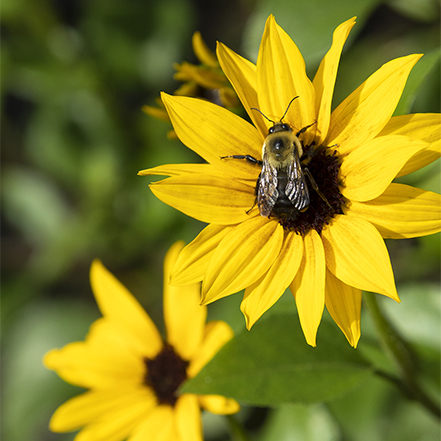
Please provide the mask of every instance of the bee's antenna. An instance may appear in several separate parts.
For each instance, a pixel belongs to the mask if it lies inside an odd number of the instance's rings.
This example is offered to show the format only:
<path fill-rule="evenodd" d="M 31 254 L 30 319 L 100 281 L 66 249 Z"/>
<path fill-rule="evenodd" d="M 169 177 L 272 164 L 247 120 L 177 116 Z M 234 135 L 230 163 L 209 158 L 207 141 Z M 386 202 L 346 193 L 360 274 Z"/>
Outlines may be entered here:
<path fill-rule="evenodd" d="M 283 115 L 280 120 L 281 123 L 282 121 L 286 115 L 292 103 L 295 99 L 299 98 L 299 96 L 297 96 L 293 98 L 289 103 L 286 109 L 284 114 Z"/>
<path fill-rule="evenodd" d="M 275 122 L 274 121 L 270 119 L 257 108 L 253 108 L 255 107 L 251 108 L 251 110 L 255 110 L 259 112 L 262 116 L 275 125 Z"/>

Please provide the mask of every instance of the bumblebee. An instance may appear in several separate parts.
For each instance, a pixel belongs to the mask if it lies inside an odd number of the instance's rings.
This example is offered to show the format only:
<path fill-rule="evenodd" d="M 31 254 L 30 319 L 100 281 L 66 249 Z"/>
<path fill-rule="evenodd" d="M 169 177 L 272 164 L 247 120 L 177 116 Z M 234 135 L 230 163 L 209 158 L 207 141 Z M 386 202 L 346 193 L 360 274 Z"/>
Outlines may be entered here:
<path fill-rule="evenodd" d="M 282 123 L 291 103 L 298 97 L 294 97 L 291 101 L 279 122 L 275 122 L 266 117 L 259 109 L 253 109 L 258 111 L 274 125 L 270 127 L 262 147 L 262 160 L 258 160 L 249 155 L 233 155 L 222 157 L 221 159 L 231 158 L 236 159 L 243 159 L 262 167 L 256 186 L 256 200 L 250 211 L 257 203 L 261 216 L 268 217 L 272 215 L 280 219 L 289 220 L 295 220 L 300 212 L 306 211 L 310 204 L 310 196 L 306 179 L 306 175 L 312 187 L 326 203 L 330 207 L 328 202 L 317 186 L 307 166 L 322 148 L 311 147 L 305 155 L 299 136 L 315 123 L 305 127 L 295 134 L 288 123 Z"/>

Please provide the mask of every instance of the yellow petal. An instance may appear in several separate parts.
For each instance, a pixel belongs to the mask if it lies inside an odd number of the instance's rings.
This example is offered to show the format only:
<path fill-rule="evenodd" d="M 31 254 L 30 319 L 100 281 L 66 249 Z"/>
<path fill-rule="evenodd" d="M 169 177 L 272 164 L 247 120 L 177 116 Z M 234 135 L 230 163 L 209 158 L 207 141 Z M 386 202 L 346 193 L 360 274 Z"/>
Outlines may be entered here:
<path fill-rule="evenodd" d="M 167 333 L 167 340 L 184 360 L 190 360 L 193 354 L 200 344 L 203 338 L 206 318 L 206 307 L 200 305 L 200 284 L 198 283 L 181 287 L 171 286 L 168 282 L 171 269 L 174 265 L 178 255 L 184 246 L 184 242 L 176 242 L 170 249 L 167 254 L 164 263 L 164 317 Z"/>
<path fill-rule="evenodd" d="M 219 395 L 199 395 L 198 397 L 201 407 L 212 413 L 222 415 L 227 415 L 237 413 L 240 409 L 240 405 L 236 400 L 227 398 Z"/>
<path fill-rule="evenodd" d="M 352 287 L 342 282 L 338 279 L 327 269 L 326 278 L 325 301 L 327 309 L 334 320 L 345 335 L 351 346 L 356 347 L 361 334 L 360 327 L 360 319 L 362 294 L 361 290 Z"/>
<path fill-rule="evenodd" d="M 150 184 L 151 191 L 158 199 L 189 216 L 204 222 L 226 225 L 239 223 L 251 218 L 247 211 L 254 205 L 255 191 L 253 187 L 231 179 L 218 176 L 187 174 L 189 175 L 174 176 L 158 182 Z"/>
<path fill-rule="evenodd" d="M 423 141 L 415 140 L 405 136 L 394 135 L 383 137 L 379 137 L 365 143 L 354 150 L 344 158 L 340 171 L 343 181 L 342 194 L 347 198 L 351 200 L 362 201 L 372 200 L 382 194 L 408 159 L 420 151 L 428 147 L 428 144 Z"/>
<path fill-rule="evenodd" d="M 164 441 L 177 440 L 177 434 L 174 422 L 174 410 L 171 406 L 165 405 L 160 405 L 151 411 L 146 417 L 144 421 L 133 431 L 133 435 L 129 437 L 127 441 Z"/>
<path fill-rule="evenodd" d="M 124 414 L 127 406 L 133 406 L 133 409 L 127 408 L 127 417 L 133 423 L 137 418 L 141 412 L 147 413 L 156 406 L 156 399 L 152 391 L 146 388 L 139 388 L 135 390 L 126 390 L 121 388 L 119 389 L 111 389 L 99 391 L 89 391 L 70 399 L 59 407 L 53 415 L 50 422 L 50 429 L 55 432 L 66 432 L 80 429 L 80 428 L 89 424 L 95 424 L 99 421 L 106 421 L 111 414 L 120 413 Z"/>
<path fill-rule="evenodd" d="M 417 114 L 411 114 L 392 117 L 378 136 L 397 135 L 402 135 L 422 140 L 431 143 L 440 140 L 441 134 L 441 115 L 436 113 L 421 113 Z"/>
<path fill-rule="evenodd" d="M 255 282 L 268 270 L 279 254 L 283 241 L 283 229 L 279 223 L 260 216 L 257 216 L 246 221 L 234 228 L 221 242 L 216 249 L 206 273 L 203 283 L 202 294 L 203 303 L 209 303 L 230 294 L 237 292 Z"/>
<path fill-rule="evenodd" d="M 391 238 L 396 239 L 417 237 L 436 233 L 441 230 L 441 195 L 402 184 L 392 183 L 381 196 L 371 201 L 365 202 L 352 202 L 349 209 L 354 215 L 371 223 L 378 229 L 383 238 Z"/>
<path fill-rule="evenodd" d="M 154 324 L 148 315 L 138 302 L 122 284 L 104 267 L 100 261 L 94 260 L 91 267 L 90 276 L 92 288 L 97 303 L 103 315 L 117 327 L 120 332 L 126 336 L 132 347 L 145 357 L 153 357 L 162 349 L 162 340 Z"/>
<path fill-rule="evenodd" d="M 280 252 L 273 264 L 263 277 L 247 288 L 241 304 L 241 310 L 245 316 L 247 329 L 250 329 L 259 318 L 280 298 L 294 278 L 298 270 L 302 258 L 303 248 L 303 241 L 301 236 L 292 232 L 285 235 L 284 241 Z"/>
<path fill-rule="evenodd" d="M 177 440 L 182 441 L 203 441 L 201 414 L 197 396 L 192 394 L 185 394 L 180 396 L 175 405 L 175 413 L 174 417 L 177 430 Z"/>
<path fill-rule="evenodd" d="M 422 55 L 411 55 L 393 60 L 384 65 L 372 75 L 335 109 L 331 116 L 331 122 L 325 145 L 338 145 L 338 150 L 341 155 L 347 154 L 359 146 L 374 138 L 385 126 L 391 117 L 401 96 L 408 76 L 412 68 Z"/>
<path fill-rule="evenodd" d="M 185 285 L 197 282 L 202 281 L 206 272 L 207 268 L 216 248 L 222 239 L 232 230 L 233 226 L 221 226 L 212 224 L 204 228 L 200 234 L 189 244 L 181 251 L 171 272 L 171 276 L 170 283 L 176 285 Z"/>
<path fill-rule="evenodd" d="M 368 222 L 349 213 L 345 215 L 338 215 L 322 230 L 322 238 L 325 250 L 327 267 L 336 277 L 346 284 L 362 290 L 376 292 L 386 295 L 399 302 L 399 300 L 395 285 L 393 273 L 388 252 L 383 240 L 376 228 Z"/>
<path fill-rule="evenodd" d="M 220 157 L 238 154 L 248 154 L 260 160 L 263 139 L 257 129 L 246 121 L 228 110 L 212 103 L 199 99 L 179 96 L 171 96 L 163 93 L 162 98 L 168 112 L 174 128 L 179 138 L 186 146 L 194 151 L 210 163 L 233 176 L 239 176 L 245 179 L 257 178 L 259 171 L 245 161 L 235 160 L 221 160 Z"/>
<path fill-rule="evenodd" d="M 193 85 L 196 84 L 200 86 L 204 89 L 217 89 L 225 85 L 225 76 L 212 69 L 208 69 L 203 66 L 198 66 L 184 61 L 180 64 L 175 63 L 174 67 L 177 71 L 173 77 L 176 81 L 187 82 L 183 87 L 181 86 L 178 90 L 173 93 L 176 95 L 183 95 L 187 92 L 191 91 Z M 191 93 L 190 96 L 196 95 L 196 93 Z"/>
<path fill-rule="evenodd" d="M 313 81 L 313 83 L 316 93 L 317 133 L 316 132 L 317 144 L 321 145 L 326 137 L 330 122 L 332 101 L 339 62 L 343 47 L 352 28 L 355 24 L 356 16 L 337 26 L 333 34 L 333 41 L 330 49 L 322 60 Z"/>
<path fill-rule="evenodd" d="M 202 37 L 200 32 L 197 31 L 193 34 L 192 41 L 193 50 L 195 54 L 200 62 L 206 65 L 214 68 L 218 67 L 218 63 L 215 55 L 208 47 Z"/>
<path fill-rule="evenodd" d="M 156 175 L 163 176 L 178 176 L 188 174 L 203 174 L 225 176 L 227 176 L 218 169 L 210 164 L 168 164 L 139 171 L 137 175 L 142 176 Z"/>
<path fill-rule="evenodd" d="M 87 337 L 87 341 L 70 343 L 61 349 L 55 349 L 47 353 L 44 358 L 44 364 L 49 369 L 55 370 L 59 376 L 69 383 L 87 388 L 95 388 L 95 389 L 112 387 L 119 385 L 129 388 L 142 381 L 145 369 L 140 354 L 132 350 L 125 338 L 103 319 L 94 322 Z"/>
<path fill-rule="evenodd" d="M 195 377 L 199 372 L 213 357 L 234 335 L 234 334 L 231 328 L 226 322 L 220 321 L 211 321 L 206 324 L 203 342 L 194 355 L 187 370 L 189 378 Z"/>
<path fill-rule="evenodd" d="M 289 123 L 295 130 L 299 130 L 306 126 L 311 124 L 316 120 L 315 105 L 315 92 L 312 83 L 306 74 L 305 63 L 300 51 L 292 40 L 281 27 L 277 25 L 274 16 L 270 15 L 267 20 L 259 51 L 257 66 L 257 86 L 259 102 L 259 109 L 269 118 L 275 121 L 280 120 L 292 99 L 296 96 L 300 97 L 292 103 L 284 120 Z M 310 144 L 313 139 L 313 130 L 305 132 L 303 138 L 306 144 Z M 267 127 L 271 124 L 267 122 Z"/>
<path fill-rule="evenodd" d="M 236 93 L 232 87 L 226 86 L 219 89 L 218 90 L 219 95 L 219 99 L 223 106 L 229 108 L 237 108 L 240 106 L 240 102 L 238 97 Z"/>
<path fill-rule="evenodd" d="M 410 158 L 398 173 L 396 177 L 401 177 L 420 169 L 440 158 L 441 154 L 441 141 L 439 140 L 429 144 L 429 147 L 419 152 Z"/>
<path fill-rule="evenodd" d="M 398 116 L 392 118 L 381 132 L 379 136 L 392 135 L 403 135 L 428 142 L 431 145 L 425 150 L 420 152 L 412 157 L 399 172 L 397 177 L 406 175 L 431 163 L 440 157 L 441 153 L 441 144 L 440 140 L 441 134 L 441 118 L 440 114 L 429 114 L 414 114 Z"/>
<path fill-rule="evenodd" d="M 138 426 L 145 418 L 146 414 L 153 408 L 151 402 L 147 403 L 146 401 L 135 400 L 131 402 L 120 401 L 119 405 L 114 407 L 110 410 L 101 418 L 94 421 L 87 425 L 75 438 L 76 441 L 119 441 L 126 438 L 134 428 Z"/>
<path fill-rule="evenodd" d="M 170 122 L 170 119 L 167 113 L 164 108 L 154 107 L 146 105 L 142 107 L 142 111 L 151 116 L 159 120 L 161 120 L 166 122 Z"/>
<path fill-rule="evenodd" d="M 314 229 L 304 236 L 304 247 L 303 256 L 298 273 L 291 284 L 290 289 L 294 296 L 296 302 L 300 323 L 307 342 L 311 346 L 316 346 L 316 336 L 323 312 L 325 299 L 325 256 L 322 243 L 319 235 Z"/>
<path fill-rule="evenodd" d="M 217 48 L 217 53 L 220 65 L 236 92 L 251 120 L 258 129 L 263 137 L 267 136 L 267 127 L 261 114 L 251 108 L 258 108 L 259 105 L 257 93 L 257 80 L 256 67 L 254 64 L 237 54 L 222 43 L 218 43 Z"/>

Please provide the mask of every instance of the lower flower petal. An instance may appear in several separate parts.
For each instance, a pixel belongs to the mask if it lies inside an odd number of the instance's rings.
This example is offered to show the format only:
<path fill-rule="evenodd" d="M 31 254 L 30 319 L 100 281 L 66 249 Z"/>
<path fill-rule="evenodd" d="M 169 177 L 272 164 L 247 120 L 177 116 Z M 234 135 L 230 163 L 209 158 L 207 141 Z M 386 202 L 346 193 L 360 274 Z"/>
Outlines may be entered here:
<path fill-rule="evenodd" d="M 371 200 L 381 195 L 407 161 L 413 156 L 429 146 L 426 142 L 419 140 L 414 140 L 408 137 L 397 135 L 390 135 L 392 136 L 379 137 L 372 140 L 357 148 L 344 158 L 340 171 L 343 178 L 342 194 L 350 200 L 363 201 Z"/>
<path fill-rule="evenodd" d="M 100 261 L 94 260 L 91 267 L 90 274 L 90 278 L 93 292 L 98 305 L 104 317 L 117 327 L 120 333 L 126 336 L 127 344 L 144 356 L 155 356 L 162 347 L 162 339 L 155 325 L 146 312 L 139 303 L 123 285 L 106 269 Z"/>
<path fill-rule="evenodd" d="M 57 409 L 50 422 L 50 429 L 55 432 L 63 432 L 75 430 L 85 425 L 75 440 L 88 441 L 119 441 L 125 439 L 130 433 L 156 406 L 156 400 L 152 392 L 146 388 L 140 388 L 129 392 L 116 389 L 111 389 L 104 391 L 90 391 L 69 400 Z"/>
<path fill-rule="evenodd" d="M 171 272 L 171 276 L 170 283 L 176 285 L 184 285 L 202 281 L 206 272 L 207 268 L 216 248 L 221 241 L 235 226 L 226 226 L 210 224 L 189 244 L 181 251 Z"/>
<path fill-rule="evenodd" d="M 382 195 L 372 201 L 362 202 L 358 202 L 352 201 L 349 209 L 354 215 L 371 223 L 378 229 L 383 238 L 391 238 L 395 239 L 416 237 L 438 233 L 441 229 L 441 196 L 435 193 L 423 190 L 402 184 L 392 183 Z"/>
<path fill-rule="evenodd" d="M 395 285 L 393 273 L 388 252 L 380 233 L 372 224 L 349 213 L 345 215 L 337 215 L 328 226 L 323 229 L 322 236 L 326 257 L 326 264 L 329 270 L 339 279 L 346 284 L 362 290 L 376 292 L 386 295 L 399 302 L 399 300 Z"/>
<path fill-rule="evenodd" d="M 176 430 L 174 426 L 174 409 L 170 406 L 160 405 L 154 409 L 146 418 L 144 422 L 134 431 L 133 435 L 129 437 L 127 441 L 164 441 L 177 440 L 176 434 Z"/>
<path fill-rule="evenodd" d="M 192 394 L 185 394 L 180 396 L 175 405 L 175 419 L 177 438 L 180 441 L 203 441 L 201 414 L 197 396 Z"/>
<path fill-rule="evenodd" d="M 226 225 L 242 222 L 250 217 L 246 211 L 253 206 L 255 195 L 255 188 L 231 179 L 218 176 L 189 174 L 189 175 L 174 176 L 158 182 L 150 184 L 151 191 L 162 201 L 187 215 L 204 222 Z"/>
<path fill-rule="evenodd" d="M 220 321 L 211 321 L 206 324 L 204 338 L 202 343 L 191 359 L 187 372 L 189 378 L 194 378 L 197 374 L 213 357 L 234 335 L 232 329 L 226 322 Z"/>
<path fill-rule="evenodd" d="M 170 249 L 167 254 L 164 263 L 164 317 L 167 333 L 167 342 L 172 345 L 184 360 L 190 360 L 194 352 L 200 345 L 203 337 L 207 312 L 206 307 L 200 306 L 200 283 L 177 287 L 171 286 L 168 282 L 171 268 L 176 261 L 177 257 L 183 246 L 184 242 L 176 242 Z"/>
<path fill-rule="evenodd" d="M 44 358 L 44 364 L 49 369 L 55 370 L 59 376 L 69 383 L 86 388 L 102 389 L 111 387 L 117 384 L 130 388 L 142 381 L 144 369 L 141 356 L 135 356 L 128 346 L 126 342 L 105 319 L 100 319 L 92 324 L 86 342 L 76 342 L 68 344 L 61 349 L 55 349 L 48 352 Z"/>
<path fill-rule="evenodd" d="M 223 415 L 227 415 L 237 413 L 240 409 L 240 405 L 236 400 L 227 398 L 223 396 L 217 395 L 199 395 L 198 397 L 201 407 L 210 412 L 214 414 Z"/>
<path fill-rule="evenodd" d="M 283 241 L 283 229 L 279 223 L 260 216 L 256 216 L 240 224 L 228 233 L 216 249 L 206 273 L 203 283 L 202 292 L 202 300 L 205 304 L 239 291 L 255 282 L 268 270 L 279 254 Z"/>
<path fill-rule="evenodd" d="M 351 346 L 356 347 L 361 334 L 360 327 L 360 319 L 362 294 L 361 290 L 352 287 L 342 282 L 338 279 L 327 269 L 326 279 L 325 300 L 326 306 L 331 316 L 336 323 L 345 335 Z"/>
<path fill-rule="evenodd" d="M 247 329 L 250 329 L 259 318 L 280 298 L 294 278 L 298 270 L 302 258 L 303 246 L 302 236 L 292 232 L 285 235 L 284 241 L 280 252 L 278 256 L 271 267 L 264 276 L 246 289 L 241 305 L 241 310 L 245 316 Z"/>
<path fill-rule="evenodd" d="M 303 256 L 298 273 L 291 284 L 290 289 L 294 296 L 296 302 L 300 323 L 307 342 L 310 346 L 316 346 L 316 334 L 321 320 L 324 307 L 325 297 L 325 255 L 322 242 L 316 230 L 312 230 L 304 236 L 304 247 Z"/>

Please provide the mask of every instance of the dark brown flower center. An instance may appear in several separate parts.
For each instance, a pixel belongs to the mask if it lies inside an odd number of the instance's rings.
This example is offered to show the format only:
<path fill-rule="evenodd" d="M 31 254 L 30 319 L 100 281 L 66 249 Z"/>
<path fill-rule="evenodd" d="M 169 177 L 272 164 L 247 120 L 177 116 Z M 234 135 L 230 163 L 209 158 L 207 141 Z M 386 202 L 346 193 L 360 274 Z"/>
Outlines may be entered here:
<path fill-rule="evenodd" d="M 144 379 L 144 383 L 153 389 L 157 398 L 158 404 L 167 404 L 174 405 L 178 397 L 176 393 L 179 387 L 187 378 L 186 369 L 188 365 L 188 361 L 183 360 L 175 351 L 171 345 L 166 344 L 161 352 L 155 358 L 151 359 L 145 357 L 144 360 L 147 370 Z"/>
<path fill-rule="evenodd" d="M 279 223 L 287 230 L 302 234 L 314 229 L 320 234 L 323 228 L 335 214 L 342 214 L 342 206 L 344 203 L 344 198 L 340 192 L 339 171 L 341 165 L 335 150 L 330 154 L 329 149 L 320 151 L 311 161 L 307 166 L 322 196 L 313 188 L 306 175 L 306 181 L 308 185 L 310 200 L 309 206 L 305 211 L 301 212 L 289 219 L 285 218 L 279 218 Z M 304 154 L 306 154 L 312 146 L 304 146 Z"/>

